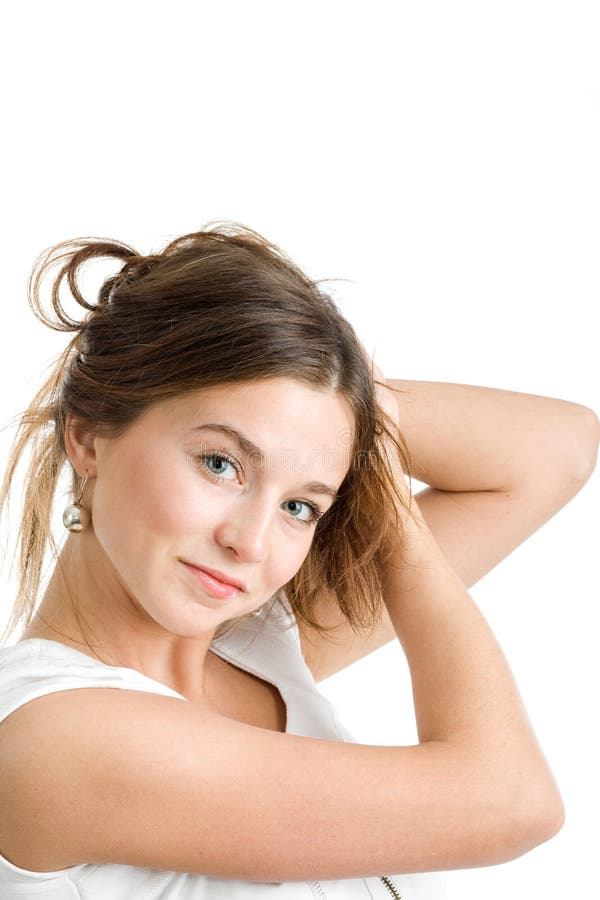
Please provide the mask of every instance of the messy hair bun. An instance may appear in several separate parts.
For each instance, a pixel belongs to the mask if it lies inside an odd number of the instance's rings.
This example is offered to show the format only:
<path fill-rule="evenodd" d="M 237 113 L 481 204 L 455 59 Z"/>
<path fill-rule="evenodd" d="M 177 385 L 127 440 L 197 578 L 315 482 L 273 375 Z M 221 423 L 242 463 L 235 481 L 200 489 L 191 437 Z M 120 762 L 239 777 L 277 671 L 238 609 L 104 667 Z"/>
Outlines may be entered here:
<path fill-rule="evenodd" d="M 28 301 L 35 315 L 44 325 L 58 331 L 67 332 L 78 332 L 85 324 L 85 320 L 75 320 L 66 311 L 60 297 L 60 290 L 66 279 L 71 296 L 79 306 L 89 313 L 94 311 L 107 300 L 113 284 L 120 279 L 133 260 L 140 259 L 132 248 L 123 243 L 98 238 L 88 237 L 59 243 L 43 251 L 35 261 L 28 283 Z M 92 304 L 82 295 L 76 275 L 89 260 L 110 257 L 122 261 L 126 264 L 119 273 L 106 281 L 99 292 L 97 303 Z M 41 287 L 44 279 L 61 261 L 63 264 L 52 283 L 51 298 L 54 317 L 47 313 L 41 301 Z"/>

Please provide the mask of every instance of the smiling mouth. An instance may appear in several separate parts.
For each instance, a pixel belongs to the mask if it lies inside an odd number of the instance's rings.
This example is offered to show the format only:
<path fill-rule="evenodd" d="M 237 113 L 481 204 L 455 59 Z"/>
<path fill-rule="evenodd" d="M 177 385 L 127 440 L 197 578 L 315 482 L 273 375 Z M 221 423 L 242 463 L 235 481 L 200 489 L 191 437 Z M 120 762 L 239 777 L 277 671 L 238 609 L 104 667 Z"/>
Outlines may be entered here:
<path fill-rule="evenodd" d="M 208 594 L 218 599 L 232 599 L 242 593 L 243 589 L 233 584 L 220 580 L 205 570 L 192 564 L 182 561 L 189 572 Z"/>

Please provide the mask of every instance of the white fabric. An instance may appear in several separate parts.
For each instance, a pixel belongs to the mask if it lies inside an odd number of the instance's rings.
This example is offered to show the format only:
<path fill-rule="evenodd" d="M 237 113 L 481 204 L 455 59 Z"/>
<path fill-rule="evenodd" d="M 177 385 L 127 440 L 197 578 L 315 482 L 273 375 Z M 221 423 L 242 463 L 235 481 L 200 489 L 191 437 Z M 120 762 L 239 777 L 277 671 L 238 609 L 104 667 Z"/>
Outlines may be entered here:
<path fill-rule="evenodd" d="M 85 864 L 53 872 L 32 872 L 18 868 L 0 855 L 0 897 L 5 900 L 34 896 L 38 900 L 173 900 L 254 900 L 271 897 L 288 900 L 388 900 L 393 895 L 379 878 L 273 884 L 254 883 L 116 864 Z M 287 707 L 286 733 L 325 739 L 355 742 L 355 738 L 344 728 L 331 704 L 320 692 L 301 654 L 299 634 L 293 614 L 284 596 L 280 594 L 277 602 L 266 604 L 260 616 L 244 620 L 226 635 L 213 641 L 211 649 L 224 659 L 276 685 Z M 185 699 L 181 694 L 133 669 L 108 666 L 59 642 L 36 639 L 30 639 L 0 650 L 0 722 L 16 709 L 34 698 L 59 691 L 85 687 L 112 687 L 150 692 Z M 403 900 L 438 900 L 445 897 L 445 873 L 389 876 Z"/>

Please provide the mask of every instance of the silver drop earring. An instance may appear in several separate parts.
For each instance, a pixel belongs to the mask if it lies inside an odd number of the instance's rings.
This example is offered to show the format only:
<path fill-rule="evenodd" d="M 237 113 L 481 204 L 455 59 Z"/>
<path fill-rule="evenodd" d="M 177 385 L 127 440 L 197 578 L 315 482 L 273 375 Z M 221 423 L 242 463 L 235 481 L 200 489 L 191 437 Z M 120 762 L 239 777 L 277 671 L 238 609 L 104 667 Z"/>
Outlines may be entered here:
<path fill-rule="evenodd" d="M 72 504 L 69 504 L 63 512 L 63 524 L 70 532 L 80 532 L 87 527 L 89 520 L 89 516 L 87 511 L 80 506 L 83 493 L 87 480 L 87 474 L 83 479 L 78 493 Z"/>

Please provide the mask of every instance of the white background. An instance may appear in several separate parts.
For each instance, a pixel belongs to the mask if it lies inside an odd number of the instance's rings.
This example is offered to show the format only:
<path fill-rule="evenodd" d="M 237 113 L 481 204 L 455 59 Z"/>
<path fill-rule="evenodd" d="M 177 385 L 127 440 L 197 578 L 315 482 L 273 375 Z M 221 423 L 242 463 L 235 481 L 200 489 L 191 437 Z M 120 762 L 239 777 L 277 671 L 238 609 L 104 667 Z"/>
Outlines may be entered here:
<path fill-rule="evenodd" d="M 26 279 L 37 253 L 63 239 L 93 235 L 119 238 L 146 253 L 216 217 L 245 222 L 285 248 L 314 277 L 346 278 L 334 286 L 340 305 L 389 377 L 471 383 L 560 397 L 600 409 L 597 311 L 599 282 L 600 32 L 595 2 L 347 2 L 251 2 L 37 3 L 20 0 L 4 18 L 2 54 L 2 326 L 0 330 L 0 425 L 23 409 L 49 360 L 66 342 L 36 323 L 26 304 Z M 596 475 L 580 495 L 471 591 L 502 644 L 519 684 L 528 712 L 563 793 L 568 819 L 559 835 L 526 856 L 503 866 L 450 874 L 450 898 L 590 897 L 597 886 L 598 729 L 598 508 L 600 477 Z M 365 743 L 414 741 L 409 678 L 399 645 L 391 644 L 319 686 L 339 705 L 346 725 Z M 11 601 L 12 586 L 5 572 L 1 587 L 4 610 Z M 6 460 L 10 432 L 1 432 L 0 452 Z"/>

